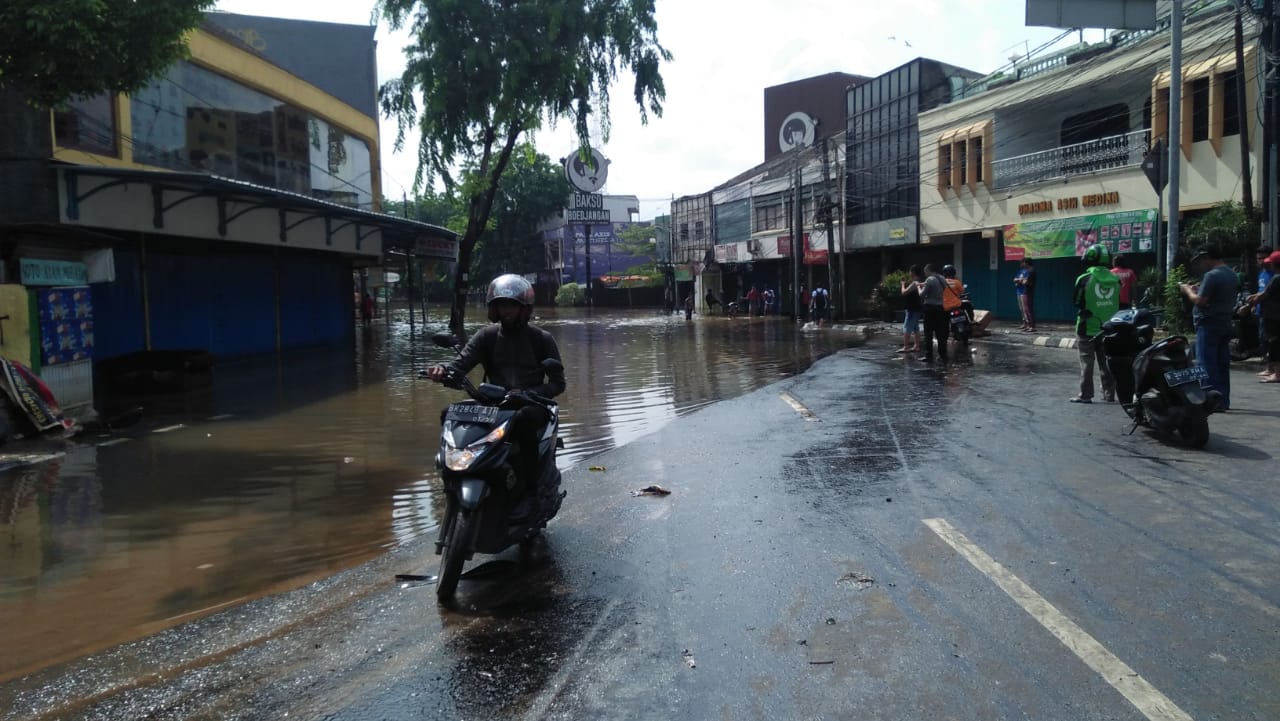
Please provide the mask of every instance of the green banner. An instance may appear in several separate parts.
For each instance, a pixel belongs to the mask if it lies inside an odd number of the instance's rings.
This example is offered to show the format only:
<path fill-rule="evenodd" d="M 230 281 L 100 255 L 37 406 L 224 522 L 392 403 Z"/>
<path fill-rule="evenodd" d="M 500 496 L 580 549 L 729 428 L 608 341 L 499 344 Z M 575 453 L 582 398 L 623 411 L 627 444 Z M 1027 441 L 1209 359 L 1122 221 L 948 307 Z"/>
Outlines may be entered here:
<path fill-rule="evenodd" d="M 1114 253 L 1149 252 L 1154 250 L 1153 241 L 1157 213 L 1155 209 L 1141 210 L 1091 215 L 1007 225 L 1003 227 L 1005 260 L 1074 257 L 1080 257 L 1089 246 L 1096 244 L 1104 244 Z"/>

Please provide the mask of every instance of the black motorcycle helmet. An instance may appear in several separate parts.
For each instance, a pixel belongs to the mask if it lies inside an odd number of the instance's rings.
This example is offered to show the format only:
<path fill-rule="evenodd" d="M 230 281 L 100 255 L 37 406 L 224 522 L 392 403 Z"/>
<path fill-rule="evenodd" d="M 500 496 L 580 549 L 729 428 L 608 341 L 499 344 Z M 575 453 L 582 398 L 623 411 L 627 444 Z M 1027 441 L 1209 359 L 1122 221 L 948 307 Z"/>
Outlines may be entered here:
<path fill-rule="evenodd" d="M 497 311 L 496 302 L 500 300 L 511 300 L 519 303 L 522 307 L 517 323 L 520 328 L 526 325 L 531 317 L 535 294 L 533 287 L 526 279 L 519 275 L 513 274 L 505 274 L 496 278 L 489 284 L 486 295 L 487 315 L 490 322 L 499 322 L 500 318 Z"/>
<path fill-rule="evenodd" d="M 948 278 L 952 278 L 956 277 L 956 269 L 954 265 L 948 264 L 943 267 L 942 272 L 943 275 Z"/>

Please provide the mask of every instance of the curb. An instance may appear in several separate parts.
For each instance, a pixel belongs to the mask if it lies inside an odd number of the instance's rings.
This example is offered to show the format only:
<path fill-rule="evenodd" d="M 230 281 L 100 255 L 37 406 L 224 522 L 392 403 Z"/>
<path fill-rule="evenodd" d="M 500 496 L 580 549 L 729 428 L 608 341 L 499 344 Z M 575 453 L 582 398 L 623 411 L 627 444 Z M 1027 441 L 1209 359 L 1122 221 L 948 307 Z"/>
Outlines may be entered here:
<path fill-rule="evenodd" d="M 971 341 L 1009 345 L 1029 345 L 1034 347 L 1064 349 L 1077 349 L 1079 340 L 1075 335 L 1035 334 L 1028 334 L 1012 331 L 995 331 L 983 336 L 975 336 Z M 900 333 L 900 325 L 882 323 L 831 326 L 833 329 L 852 330 L 860 332 L 869 337 L 881 333 L 893 335 Z M 1232 360 L 1230 366 L 1257 369 L 1265 367 L 1266 361 L 1260 357 L 1251 357 L 1244 360 Z"/>

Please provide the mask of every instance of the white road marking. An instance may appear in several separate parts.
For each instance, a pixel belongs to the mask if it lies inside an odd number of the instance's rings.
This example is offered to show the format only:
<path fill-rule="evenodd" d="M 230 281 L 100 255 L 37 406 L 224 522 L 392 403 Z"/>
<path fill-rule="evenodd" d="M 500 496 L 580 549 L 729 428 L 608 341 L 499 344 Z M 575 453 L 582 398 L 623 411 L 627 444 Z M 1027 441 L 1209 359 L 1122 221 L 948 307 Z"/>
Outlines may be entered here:
<path fill-rule="evenodd" d="M 1029 614 L 1137 708 L 1150 721 L 1192 721 L 1191 717 L 1132 669 L 1010 571 L 992 558 L 942 518 L 923 519 L 923 523 L 975 567 L 986 575 Z"/>
<path fill-rule="evenodd" d="M 779 394 L 782 399 L 807 421 L 816 422 L 820 420 L 808 409 L 792 396 L 784 392 Z"/>
<path fill-rule="evenodd" d="M 50 454 L 38 453 L 0 453 L 0 467 L 7 469 L 38 464 L 63 457 L 64 453 L 59 452 Z"/>
<path fill-rule="evenodd" d="M 218 421 L 227 419 L 233 417 L 233 414 L 227 413 L 212 416 L 207 419 L 209 421 Z"/>
<path fill-rule="evenodd" d="M 1040 336 L 1035 338 L 1033 342 L 1035 346 L 1045 347 L 1050 339 L 1048 336 Z"/>
<path fill-rule="evenodd" d="M 100 447 L 107 447 L 121 444 L 133 440 L 130 438 L 122 437 L 113 439 L 97 444 Z"/>
<path fill-rule="evenodd" d="M 168 426 L 156 429 L 151 432 L 158 434 L 164 433 L 183 428 L 186 426 L 183 424 L 176 424 L 174 425 Z"/>

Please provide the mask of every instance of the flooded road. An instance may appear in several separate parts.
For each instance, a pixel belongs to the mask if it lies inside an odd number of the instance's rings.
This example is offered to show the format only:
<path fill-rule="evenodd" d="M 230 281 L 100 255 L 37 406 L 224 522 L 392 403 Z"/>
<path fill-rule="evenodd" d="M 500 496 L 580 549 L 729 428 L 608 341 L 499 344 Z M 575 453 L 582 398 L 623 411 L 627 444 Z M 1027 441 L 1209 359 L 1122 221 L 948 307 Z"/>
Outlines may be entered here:
<path fill-rule="evenodd" d="M 82 437 L 44 462 L 0 471 L 0 626 L 7 631 L 0 649 L 0 681 L 265 594 L 291 588 L 365 561 L 392 546 L 433 533 L 438 514 L 436 474 L 432 466 L 440 408 L 459 395 L 416 377 L 419 370 L 450 357 L 426 338 L 444 327 L 445 316 L 434 315 L 411 331 L 404 315 L 357 338 L 354 348 L 313 350 L 287 357 L 220 365 L 207 386 L 151 402 L 141 423 L 112 435 Z M 545 308 L 538 322 L 557 338 L 567 367 L 568 391 L 562 398 L 563 467 L 654 431 L 673 418 L 801 372 L 817 359 L 855 342 L 840 333 L 799 333 L 787 319 L 700 319 L 690 322 L 649 312 L 564 313 Z"/>

